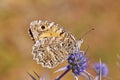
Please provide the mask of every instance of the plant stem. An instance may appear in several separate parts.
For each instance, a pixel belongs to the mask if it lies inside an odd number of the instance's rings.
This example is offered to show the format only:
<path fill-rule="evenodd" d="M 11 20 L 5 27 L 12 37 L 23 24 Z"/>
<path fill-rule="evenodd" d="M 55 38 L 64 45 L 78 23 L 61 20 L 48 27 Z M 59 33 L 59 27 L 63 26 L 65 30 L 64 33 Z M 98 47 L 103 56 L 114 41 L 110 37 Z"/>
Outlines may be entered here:
<path fill-rule="evenodd" d="M 71 68 L 68 68 L 64 73 L 55 79 L 55 80 L 59 80 L 68 72 L 69 72 Z"/>

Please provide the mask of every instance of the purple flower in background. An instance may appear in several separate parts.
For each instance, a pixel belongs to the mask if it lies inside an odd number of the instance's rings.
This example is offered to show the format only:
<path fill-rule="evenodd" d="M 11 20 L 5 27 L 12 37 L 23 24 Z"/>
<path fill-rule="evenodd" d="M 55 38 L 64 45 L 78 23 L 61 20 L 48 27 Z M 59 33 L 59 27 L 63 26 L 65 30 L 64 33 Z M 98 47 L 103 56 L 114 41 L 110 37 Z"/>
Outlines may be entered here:
<path fill-rule="evenodd" d="M 108 68 L 106 64 L 104 63 L 98 62 L 100 63 L 96 63 L 94 67 L 97 74 L 100 75 L 101 73 L 101 76 L 106 77 L 108 74 Z"/>

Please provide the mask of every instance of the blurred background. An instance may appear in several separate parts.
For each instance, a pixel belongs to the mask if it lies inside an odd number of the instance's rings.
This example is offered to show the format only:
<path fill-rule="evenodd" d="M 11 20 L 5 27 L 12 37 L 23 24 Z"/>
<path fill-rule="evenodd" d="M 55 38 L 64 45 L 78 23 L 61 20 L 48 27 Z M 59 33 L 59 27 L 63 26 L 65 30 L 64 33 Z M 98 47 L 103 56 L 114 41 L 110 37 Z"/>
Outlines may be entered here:
<path fill-rule="evenodd" d="M 28 72 L 34 75 L 33 72 L 34 71 L 38 73 L 42 76 L 46 76 L 50 79 L 48 80 L 52 80 L 57 76 L 59 75 L 63 72 L 55 73 L 54 72 L 54 71 L 68 64 L 65 62 L 53 69 L 45 69 L 41 67 L 42 66 L 35 63 L 37 62 L 33 60 L 32 57 L 31 51 L 33 43 L 28 34 L 28 30 L 30 22 L 34 20 L 44 20 L 53 21 L 59 24 L 69 31 L 71 32 L 79 39 L 81 35 L 82 35 L 87 31 L 93 27 L 96 29 L 92 32 L 87 35 L 84 39 L 84 43 L 82 46 L 82 50 L 86 50 L 86 49 L 89 45 L 89 48 L 87 52 L 87 56 L 89 59 L 89 67 L 94 64 L 94 63 L 99 61 L 100 57 L 102 61 L 108 65 L 109 69 L 109 73 L 108 77 L 112 80 L 120 80 L 120 70 L 116 64 L 117 60 L 117 54 L 120 54 L 120 0 L 0 0 L 0 80 L 31 80 L 27 73 Z M 63 76 L 63 80 L 74 80 L 74 79 L 71 72 L 69 72 L 64 78 Z M 78 77 L 82 79 L 80 80 L 85 80 L 84 78 Z M 94 75 L 94 72 L 91 73 Z"/>

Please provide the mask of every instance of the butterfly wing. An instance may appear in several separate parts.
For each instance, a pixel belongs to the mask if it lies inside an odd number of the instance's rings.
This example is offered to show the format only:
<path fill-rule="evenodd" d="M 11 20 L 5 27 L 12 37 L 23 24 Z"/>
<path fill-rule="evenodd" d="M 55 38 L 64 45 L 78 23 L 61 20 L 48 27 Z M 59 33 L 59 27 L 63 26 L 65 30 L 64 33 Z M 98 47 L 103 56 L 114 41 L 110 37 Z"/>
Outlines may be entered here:
<path fill-rule="evenodd" d="M 61 27 L 59 25 L 52 22 L 42 21 L 40 22 L 42 23 L 38 23 L 41 21 L 37 21 L 38 22 L 34 22 L 30 23 L 32 24 L 32 29 L 30 26 L 31 32 L 31 33 L 35 42 L 35 43 L 32 48 L 32 54 L 34 55 L 33 59 L 37 60 L 37 63 L 42 65 L 44 67 L 52 68 L 57 66 L 57 65 L 61 63 L 65 60 L 67 59 L 70 54 L 76 47 L 76 40 L 72 34 L 66 31 Z M 46 30 L 39 30 L 38 27 L 35 27 L 36 26 L 36 25 L 40 27 L 42 26 L 46 27 Z M 37 30 L 34 30 L 33 31 L 33 26 L 34 28 L 35 29 Z"/>

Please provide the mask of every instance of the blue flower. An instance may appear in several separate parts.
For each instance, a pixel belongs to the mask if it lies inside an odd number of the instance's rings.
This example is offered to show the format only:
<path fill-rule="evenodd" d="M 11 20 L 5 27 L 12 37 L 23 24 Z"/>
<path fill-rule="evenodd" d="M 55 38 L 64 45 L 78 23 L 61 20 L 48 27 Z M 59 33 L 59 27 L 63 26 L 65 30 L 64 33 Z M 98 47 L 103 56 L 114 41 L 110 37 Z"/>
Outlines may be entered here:
<path fill-rule="evenodd" d="M 101 74 L 101 76 L 106 77 L 108 74 L 108 68 L 106 64 L 104 63 L 98 62 L 100 63 L 96 63 L 94 67 L 95 70 L 98 76 L 99 75 Z"/>
<path fill-rule="evenodd" d="M 87 65 L 87 60 L 85 55 L 83 51 L 77 51 L 79 52 L 73 53 L 69 56 L 68 61 L 69 65 L 59 69 L 60 70 L 55 71 L 58 72 L 64 70 L 66 71 L 61 75 L 59 76 L 54 80 L 59 80 L 67 73 L 68 73 L 71 69 L 73 73 L 76 80 L 78 80 L 78 76 L 77 78 L 78 75 L 82 75 L 86 77 L 87 78 L 89 79 L 87 80 L 92 80 L 90 78 L 90 74 L 86 71 Z"/>
<path fill-rule="evenodd" d="M 87 60 L 84 54 L 80 53 L 73 53 L 73 55 L 72 53 L 68 59 L 68 61 L 70 68 L 71 68 L 73 73 L 77 76 L 77 75 L 81 75 L 79 74 L 84 71 L 86 69 L 87 65 Z"/>

